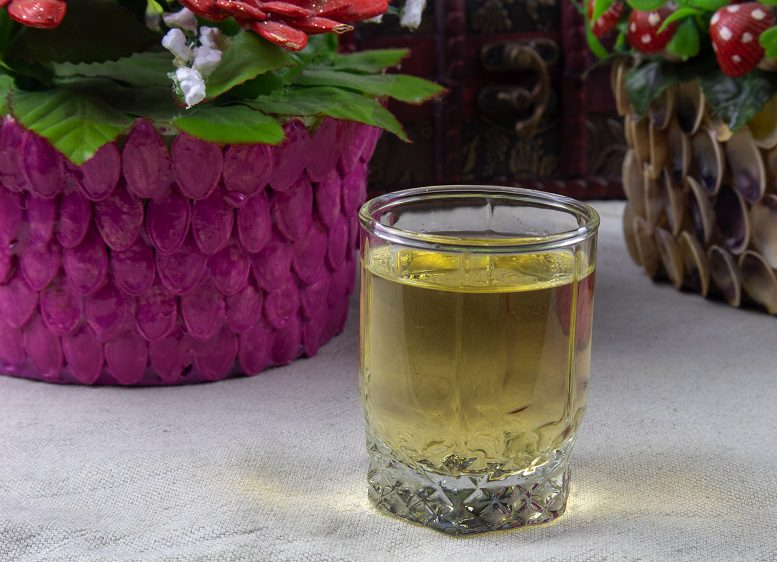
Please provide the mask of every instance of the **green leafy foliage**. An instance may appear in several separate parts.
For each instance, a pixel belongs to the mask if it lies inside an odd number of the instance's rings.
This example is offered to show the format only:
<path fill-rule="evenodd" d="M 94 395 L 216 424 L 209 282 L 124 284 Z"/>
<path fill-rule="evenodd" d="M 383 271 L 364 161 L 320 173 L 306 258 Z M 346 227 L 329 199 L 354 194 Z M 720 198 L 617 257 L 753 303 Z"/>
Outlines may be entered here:
<path fill-rule="evenodd" d="M 768 29 L 762 33 L 759 40 L 761 45 L 765 50 L 767 58 L 777 58 L 777 27 L 773 27 Z"/>
<path fill-rule="evenodd" d="M 13 78 L 9 76 L 4 74 L 0 74 L 0 114 L 6 114 L 8 111 L 8 102 L 11 90 L 14 84 Z"/>
<path fill-rule="evenodd" d="M 45 30 L 23 27 L 14 38 L 7 53 L 8 58 L 31 62 L 45 61 L 56 62 L 93 62 L 110 60 L 128 56 L 160 43 L 160 35 L 148 29 L 144 23 L 136 18 L 130 10 L 111 0 L 68 0 L 67 15 L 58 28 Z"/>
<path fill-rule="evenodd" d="M 403 140 L 408 141 L 406 133 L 394 115 L 373 98 L 333 87 L 316 87 L 308 88 L 299 87 L 280 90 L 266 96 L 259 96 L 250 106 L 266 113 L 289 116 L 327 116 L 339 119 L 359 122 L 385 129 L 393 133 Z"/>
<path fill-rule="evenodd" d="M 206 141 L 229 144 L 255 143 L 278 144 L 284 139 L 284 130 L 275 118 L 262 113 L 245 105 L 216 106 L 211 104 L 195 107 L 183 115 L 173 120 L 173 124 L 180 130 Z"/>
<path fill-rule="evenodd" d="M 441 94 L 446 90 L 437 84 L 416 77 L 404 75 L 366 75 L 318 67 L 309 67 L 294 81 L 298 84 L 306 86 L 327 86 L 345 88 L 376 96 L 387 96 L 408 103 L 419 104 Z"/>
<path fill-rule="evenodd" d="M 589 48 L 594 55 L 600 59 L 606 59 L 609 55 L 608 51 L 594 34 L 592 30 L 590 21 L 586 17 L 585 22 L 586 40 Z"/>
<path fill-rule="evenodd" d="M 701 10 L 694 8 L 686 7 L 684 8 L 680 8 L 675 11 L 666 18 L 662 24 L 659 29 L 659 33 L 664 32 L 668 26 L 677 21 L 681 20 L 701 14 L 703 12 Z"/>
<path fill-rule="evenodd" d="M 640 115 L 645 114 L 653 100 L 657 98 L 669 87 L 681 81 L 681 77 L 676 73 L 676 66 L 659 59 L 647 62 L 628 71 L 625 77 L 625 89 L 629 100 L 635 112 Z"/>
<path fill-rule="evenodd" d="M 735 78 L 729 77 L 718 70 L 701 76 L 702 85 L 706 100 L 714 110 L 733 131 L 742 127 L 758 113 L 760 112 L 771 97 L 777 94 L 777 78 L 774 74 L 758 70 L 753 71 L 743 76 Z"/>
<path fill-rule="evenodd" d="M 209 78 L 207 84 L 208 98 L 215 98 L 233 88 L 269 71 L 294 64 L 294 59 L 290 53 L 281 48 L 261 39 L 252 32 L 243 32 L 235 36 L 231 44 L 224 53 L 221 63 Z"/>
<path fill-rule="evenodd" d="M 74 64 L 70 63 L 62 63 L 54 65 L 54 71 L 57 77 L 63 80 L 79 80 L 85 78 L 105 78 L 136 87 L 170 86 L 170 78 L 166 75 L 174 70 L 173 62 L 170 53 L 166 52 L 151 52 L 139 53 L 113 61 Z"/>
<path fill-rule="evenodd" d="M 596 22 L 612 5 L 614 0 L 594 0 L 593 11 L 592 10 L 591 21 Z"/>
<path fill-rule="evenodd" d="M 378 73 L 390 68 L 397 67 L 409 54 L 409 49 L 385 49 L 379 50 L 366 51 L 350 54 L 343 54 L 336 56 L 333 62 L 334 69 L 371 74 Z"/>
<path fill-rule="evenodd" d="M 692 8 L 696 8 L 702 11 L 714 12 L 730 3 L 729 0 L 684 0 L 681 4 Z"/>
<path fill-rule="evenodd" d="M 668 52 L 684 60 L 686 60 L 697 55 L 700 50 L 700 34 L 695 21 L 691 19 L 687 19 L 683 23 L 679 25 L 674 35 L 667 46 Z"/>
<path fill-rule="evenodd" d="M 635 10 L 646 11 L 656 10 L 665 4 L 667 0 L 627 0 L 628 5 Z"/>
<path fill-rule="evenodd" d="M 132 124 L 132 118 L 108 105 L 81 88 L 62 87 L 55 90 L 36 92 L 15 91 L 11 96 L 11 109 L 14 116 L 25 127 L 45 137 L 73 163 L 80 164 L 91 158 L 101 146 L 114 140 Z"/>

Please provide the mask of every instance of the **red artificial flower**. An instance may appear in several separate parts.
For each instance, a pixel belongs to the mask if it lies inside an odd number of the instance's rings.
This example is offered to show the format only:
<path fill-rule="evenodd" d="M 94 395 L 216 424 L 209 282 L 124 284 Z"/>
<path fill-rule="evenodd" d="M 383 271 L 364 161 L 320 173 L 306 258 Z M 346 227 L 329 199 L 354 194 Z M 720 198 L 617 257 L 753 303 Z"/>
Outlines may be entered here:
<path fill-rule="evenodd" d="M 61 22 L 65 15 L 66 9 L 66 3 L 62 0 L 0 0 L 0 8 L 8 6 L 8 15 L 14 20 L 26 26 L 35 28 L 46 29 L 51 29 L 57 27 Z"/>
<path fill-rule="evenodd" d="M 240 23 L 269 41 L 290 50 L 300 51 L 308 44 L 308 35 L 333 32 L 343 33 L 352 29 L 348 22 L 360 21 L 383 14 L 388 8 L 388 0 L 297 0 L 275 1 L 249 0 L 180 0 L 181 4 L 199 16 L 216 21 L 232 16 Z"/>

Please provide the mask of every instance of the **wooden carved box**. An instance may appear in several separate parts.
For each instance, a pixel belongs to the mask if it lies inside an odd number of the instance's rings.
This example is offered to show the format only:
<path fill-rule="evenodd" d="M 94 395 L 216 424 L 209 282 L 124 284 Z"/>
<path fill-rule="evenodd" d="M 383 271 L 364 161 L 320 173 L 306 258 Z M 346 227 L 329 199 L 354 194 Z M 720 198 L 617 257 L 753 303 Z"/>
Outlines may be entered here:
<path fill-rule="evenodd" d="M 408 145 L 384 134 L 372 163 L 371 190 L 376 193 L 408 187 L 441 183 L 482 183 L 519 184 L 584 198 L 621 197 L 620 168 L 625 148 L 623 129 L 615 111 L 607 67 L 587 72 L 593 62 L 587 50 L 583 20 L 570 0 L 437 0 L 429 4 L 422 27 L 412 34 L 400 28 L 396 17 L 387 17 L 380 25 L 362 26 L 351 47 L 410 47 L 413 53 L 401 70 L 438 81 L 449 88 L 448 96 L 436 103 L 417 107 L 398 105 L 392 108 L 407 125 L 413 144 Z"/>

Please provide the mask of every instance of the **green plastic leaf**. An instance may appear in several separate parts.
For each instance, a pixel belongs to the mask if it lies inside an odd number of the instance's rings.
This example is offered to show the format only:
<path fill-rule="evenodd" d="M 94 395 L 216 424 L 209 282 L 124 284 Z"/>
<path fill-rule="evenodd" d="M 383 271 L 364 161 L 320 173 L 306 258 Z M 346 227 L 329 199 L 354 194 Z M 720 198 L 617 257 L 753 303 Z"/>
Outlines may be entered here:
<path fill-rule="evenodd" d="M 207 81 L 207 92 L 209 98 L 214 98 L 228 91 L 234 87 L 269 71 L 294 64 L 294 59 L 287 51 L 260 38 L 252 32 L 244 31 L 235 36 L 231 44 L 224 53 L 222 61 Z"/>
<path fill-rule="evenodd" d="M 627 0 L 628 5 L 635 10 L 646 11 L 656 10 L 665 4 L 667 0 Z"/>
<path fill-rule="evenodd" d="M 313 87 L 311 88 L 291 88 L 275 92 L 267 96 L 260 96 L 250 105 L 266 113 L 288 116 L 327 116 L 339 119 L 359 122 L 379 127 L 393 133 L 403 140 L 409 140 L 402 126 L 393 114 L 375 99 L 335 87 Z"/>
<path fill-rule="evenodd" d="M 114 140 L 132 125 L 133 119 L 127 115 L 116 110 L 83 89 L 62 87 L 52 90 L 33 92 L 15 91 L 11 98 L 11 109 L 14 116 L 22 125 L 46 138 L 74 164 L 82 164 L 94 155 L 101 146 Z"/>
<path fill-rule="evenodd" d="M 675 34 L 667 46 L 667 51 L 684 60 L 686 60 L 697 55 L 700 49 L 700 34 L 698 29 L 694 20 L 688 19 L 681 24 L 677 29 Z"/>
<path fill-rule="evenodd" d="M 284 130 L 276 119 L 246 105 L 215 106 L 211 104 L 207 104 L 188 111 L 181 116 L 173 120 L 173 125 L 182 131 L 206 141 L 224 144 L 243 144 L 250 143 L 279 144 L 285 137 Z"/>
<path fill-rule="evenodd" d="M 755 115 L 761 111 L 771 97 L 777 94 L 777 77 L 771 73 L 755 70 L 743 76 L 735 78 L 729 77 L 718 70 L 702 76 L 702 85 L 706 100 L 714 110 L 732 130 L 736 130 L 747 124 Z"/>
<path fill-rule="evenodd" d="M 335 34 L 322 34 L 309 37 L 308 45 L 296 55 L 304 65 L 315 64 L 323 64 L 330 65 L 336 57 L 339 44 L 339 37 Z"/>
<path fill-rule="evenodd" d="M 707 11 L 712 12 L 716 11 L 730 3 L 729 0 L 686 0 L 682 3 L 690 7 L 697 8 L 703 11 Z"/>
<path fill-rule="evenodd" d="M 653 100 L 657 98 L 669 87 L 681 81 L 675 69 L 680 65 L 673 65 L 660 60 L 653 60 L 630 70 L 626 73 L 624 85 L 627 96 L 635 112 L 640 115 L 645 114 Z"/>
<path fill-rule="evenodd" d="M 437 84 L 417 77 L 399 74 L 383 75 L 367 75 L 329 69 L 321 67 L 312 67 L 304 70 L 295 83 L 306 86 L 328 86 L 345 88 L 354 90 L 378 97 L 387 96 L 408 103 L 419 104 L 443 93 L 445 89 Z"/>
<path fill-rule="evenodd" d="M 14 85 L 14 81 L 12 77 L 4 74 L 0 74 L 0 115 L 6 115 L 8 112 L 8 102 L 10 94 Z"/>
<path fill-rule="evenodd" d="M 590 22 L 586 18 L 585 22 L 586 40 L 589 48 L 594 55 L 600 59 L 604 59 L 608 57 L 609 53 L 592 31 Z"/>
<path fill-rule="evenodd" d="M 591 22 L 595 22 L 613 5 L 613 0 L 594 0 L 593 12 L 591 18 Z"/>
<path fill-rule="evenodd" d="M 22 27 L 11 45 L 7 54 L 8 59 L 42 62 L 93 62 L 118 59 L 160 44 L 161 35 L 147 28 L 145 24 L 137 20 L 130 10 L 121 6 L 112 0 L 67 0 L 67 15 L 57 29 L 45 30 Z"/>
<path fill-rule="evenodd" d="M 675 11 L 666 18 L 660 27 L 658 33 L 664 32 L 668 26 L 677 21 L 698 15 L 702 13 L 700 10 L 693 8 L 680 8 Z"/>
<path fill-rule="evenodd" d="M 772 28 L 765 30 L 761 35 L 759 40 L 762 47 L 766 50 L 766 57 L 773 58 L 777 57 L 777 27 L 772 27 Z"/>
<path fill-rule="evenodd" d="M 59 79 L 78 79 L 100 77 L 124 83 L 137 87 L 170 86 L 171 81 L 167 74 L 174 71 L 172 55 L 167 52 L 149 52 L 136 54 L 113 61 L 75 64 L 71 63 L 63 63 L 54 65 L 54 72 Z"/>
<path fill-rule="evenodd" d="M 759 3 L 770 6 L 777 6 L 777 0 L 761 0 Z"/>
<path fill-rule="evenodd" d="M 372 50 L 349 54 L 338 55 L 333 62 L 334 69 L 366 73 L 372 74 L 381 72 L 386 69 L 396 67 L 408 56 L 410 51 L 407 49 L 386 49 L 382 50 Z"/>

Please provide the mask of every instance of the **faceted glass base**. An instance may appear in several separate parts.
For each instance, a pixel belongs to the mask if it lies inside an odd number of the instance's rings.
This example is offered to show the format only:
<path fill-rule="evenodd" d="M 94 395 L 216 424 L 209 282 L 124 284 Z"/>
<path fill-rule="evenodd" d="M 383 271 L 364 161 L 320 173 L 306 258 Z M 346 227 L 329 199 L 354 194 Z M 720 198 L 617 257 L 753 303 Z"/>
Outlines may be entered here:
<path fill-rule="evenodd" d="M 569 487 L 569 473 L 568 462 L 571 442 L 557 452 L 550 461 L 530 474 L 523 473 L 497 477 L 493 474 L 476 474 L 452 476 L 425 470 L 417 465 L 413 466 L 401 462 L 392 457 L 387 447 L 368 435 L 367 443 L 370 459 L 368 476 L 370 501 L 381 511 L 451 534 L 464 534 L 507 529 L 546 523 L 559 517 L 565 510 Z"/>

